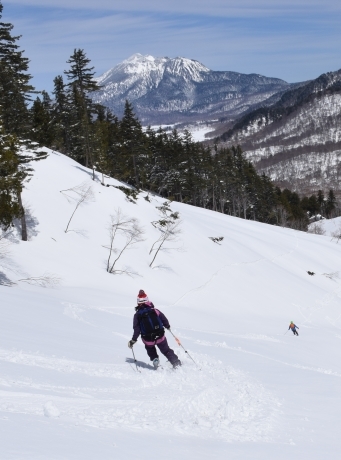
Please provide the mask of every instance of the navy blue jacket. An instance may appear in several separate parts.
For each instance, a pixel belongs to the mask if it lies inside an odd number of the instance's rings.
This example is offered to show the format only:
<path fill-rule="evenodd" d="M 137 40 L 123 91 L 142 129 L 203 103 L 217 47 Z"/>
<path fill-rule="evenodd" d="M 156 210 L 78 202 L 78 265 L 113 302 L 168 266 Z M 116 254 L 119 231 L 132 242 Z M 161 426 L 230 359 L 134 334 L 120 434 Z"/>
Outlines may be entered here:
<path fill-rule="evenodd" d="M 160 311 L 156 309 L 155 308 L 152 302 L 147 302 L 142 304 L 141 304 L 136 307 L 137 312 L 135 314 L 133 320 L 133 327 L 134 331 L 133 335 L 132 340 L 137 341 L 137 340 L 141 333 L 138 318 L 138 313 L 137 313 L 140 308 L 144 308 L 147 306 L 153 308 L 161 320 L 162 323 L 165 328 L 170 328 L 170 325 L 168 320 L 164 314 Z"/>

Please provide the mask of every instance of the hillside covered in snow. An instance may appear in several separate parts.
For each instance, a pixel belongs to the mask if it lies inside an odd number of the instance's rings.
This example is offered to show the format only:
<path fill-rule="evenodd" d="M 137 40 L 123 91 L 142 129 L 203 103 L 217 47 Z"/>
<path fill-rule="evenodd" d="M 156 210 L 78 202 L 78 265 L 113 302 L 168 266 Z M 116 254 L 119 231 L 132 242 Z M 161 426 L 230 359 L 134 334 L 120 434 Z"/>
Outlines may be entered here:
<path fill-rule="evenodd" d="M 49 150 L 48 159 L 33 164 L 34 174 L 23 193 L 29 229 L 29 242 L 20 241 L 18 227 L 2 241 L 1 252 L 0 393 L 1 458 L 5 460 L 59 459 L 78 460 L 134 459 L 145 460 L 156 455 L 163 459 L 187 459 L 230 458 L 244 460 L 271 460 L 336 458 L 341 449 L 339 432 L 341 360 L 340 264 L 341 246 L 327 236 L 306 233 L 237 218 L 175 202 L 167 204 L 171 210 L 179 213 L 179 233 L 158 254 L 152 266 L 150 250 L 161 234 L 156 225 L 165 199 L 144 192 L 127 196 L 124 184 L 110 178 L 90 180 L 93 172 L 55 151 Z M 156 306 L 168 317 L 173 331 L 194 360 L 195 364 L 167 331 L 167 338 L 184 365 L 175 372 L 161 355 L 162 369 L 153 370 L 140 339 L 134 347 L 138 366 L 137 370 L 126 342 L 132 337 L 132 321 L 138 289 L 144 289 Z M 110 245 L 110 224 L 119 211 L 142 230 L 141 238 L 121 255 L 112 274 L 106 271 Z M 115 237 L 113 259 L 118 256 L 129 235 L 121 233 Z M 299 338 L 287 330 L 291 319 L 299 326 Z M 87 199 L 77 207 L 80 190 L 88 190 Z"/>
<path fill-rule="evenodd" d="M 148 55 L 142 55 L 137 53 L 108 71 L 96 80 L 102 89 L 93 95 L 93 100 L 109 108 L 120 117 L 123 113 L 125 101 L 129 100 L 143 124 L 156 124 L 175 123 L 193 120 L 211 120 L 218 117 L 234 118 L 260 102 L 283 90 L 292 86 L 279 78 L 271 78 L 256 74 L 249 75 L 228 71 L 213 71 L 197 61 L 181 57 L 171 58 L 165 57 L 159 58 Z"/>
<path fill-rule="evenodd" d="M 340 181 L 341 135 L 340 126 L 341 114 L 340 110 L 341 96 L 341 70 L 334 72 L 329 72 L 306 84 L 294 89 L 290 89 L 283 94 L 279 100 L 269 98 L 273 103 L 250 112 L 239 120 L 232 129 L 222 135 L 221 139 L 229 144 L 240 144 L 248 157 L 256 166 L 259 172 L 264 172 L 281 187 L 287 187 L 300 193 L 305 194 L 315 192 L 319 189 L 326 190 L 332 188 L 340 193 Z"/>

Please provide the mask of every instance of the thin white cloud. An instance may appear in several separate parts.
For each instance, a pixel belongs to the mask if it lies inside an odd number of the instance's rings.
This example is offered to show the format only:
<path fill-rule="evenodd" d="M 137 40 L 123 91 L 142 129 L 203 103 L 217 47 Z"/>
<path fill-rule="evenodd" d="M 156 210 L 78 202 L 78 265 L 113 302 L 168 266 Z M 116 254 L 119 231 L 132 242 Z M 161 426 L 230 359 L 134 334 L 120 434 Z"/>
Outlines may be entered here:
<path fill-rule="evenodd" d="M 175 14 L 201 14 L 217 16 L 234 17 L 256 16 L 260 14 L 265 15 L 274 15 L 282 14 L 286 12 L 305 11 L 310 12 L 314 10 L 325 11 L 341 11 L 341 6 L 339 1 L 331 0 L 325 0 L 322 2 L 319 0 L 311 0 L 308 2 L 305 0 L 257 0 L 220 0 L 185 0 L 160 1 L 150 0 L 98 0 L 96 1 L 90 0 L 15 0 L 11 4 L 26 6 L 38 6 L 48 8 L 63 8 L 73 10 L 78 9 L 82 10 L 86 9 L 100 11 L 98 10 L 129 12 L 165 12 Z"/>
<path fill-rule="evenodd" d="M 339 15 L 319 16 L 310 19 L 305 15 L 294 15 L 290 22 L 280 19 L 278 24 L 263 19 L 264 28 L 256 25 L 258 20 L 232 21 L 201 20 L 197 15 L 189 15 L 184 18 L 171 14 L 140 13 L 123 11 L 123 2 L 118 2 L 122 7 L 122 11 L 110 12 L 110 5 L 117 6 L 117 2 L 102 0 L 96 2 L 96 14 L 86 14 L 83 9 L 94 2 L 73 0 L 64 3 L 74 8 L 82 4 L 82 13 L 78 14 L 73 11 L 58 9 L 53 15 L 45 14 L 43 10 L 36 14 L 26 14 L 19 19 L 15 17 L 4 17 L 14 23 L 16 34 L 22 34 L 21 45 L 31 60 L 31 73 L 36 76 L 36 86 L 51 90 L 53 77 L 67 68 L 66 61 L 75 48 L 84 48 L 96 69 L 98 74 L 104 72 L 132 54 L 137 52 L 159 56 L 183 56 L 196 59 L 214 70 L 232 70 L 247 73 L 255 73 L 282 78 L 288 81 L 298 81 L 313 78 L 326 71 L 339 68 L 339 51 L 341 44 L 341 36 L 339 28 L 335 26 L 339 19 Z M 195 13 L 201 13 L 209 6 L 225 8 L 225 4 L 249 7 L 249 13 L 256 3 L 246 0 L 225 2 L 214 0 L 210 2 L 196 2 Z M 283 6 L 284 2 L 261 0 L 256 4 L 269 9 L 274 3 L 278 9 Z M 150 7 L 151 1 L 137 2 L 128 0 L 129 8 L 138 4 Z M 41 0 L 14 0 L 22 5 L 30 6 Z M 40 3 L 46 7 L 55 4 L 54 0 L 45 0 Z M 176 0 L 173 13 L 179 10 L 180 1 Z M 284 5 L 294 8 L 293 1 L 287 0 Z M 100 7 L 107 7 L 106 15 L 99 12 Z M 294 4 L 303 7 L 304 1 L 296 0 Z M 318 2 L 312 1 L 309 6 L 309 12 Z M 58 0 L 58 7 L 63 6 L 63 0 Z M 183 1 L 186 6 L 193 2 Z M 25 8 L 25 12 L 30 13 L 30 8 Z M 163 1 L 160 5 L 172 3 Z"/>
<path fill-rule="evenodd" d="M 332 49 L 337 50 L 341 45 L 339 37 L 329 35 L 316 41 L 314 29 L 310 32 L 299 30 L 294 32 L 282 31 L 270 36 L 266 31 L 262 34 L 249 28 L 238 25 L 221 28 L 212 23 L 198 26 L 193 22 L 176 29 L 173 19 L 156 20 L 149 16 L 135 17 L 120 14 L 100 18 L 77 20 L 73 19 L 49 21 L 38 25 L 26 20 L 17 21 L 15 30 L 23 34 L 21 43 L 32 62 L 31 66 L 33 72 L 55 71 L 56 74 L 61 73 L 67 66 L 66 61 L 75 48 L 84 48 L 99 73 L 104 71 L 136 52 L 161 56 L 173 56 L 180 55 L 196 59 L 216 70 L 236 70 L 249 73 L 256 72 L 297 81 L 297 60 L 296 68 L 286 69 L 285 76 L 280 70 L 290 65 L 295 56 L 321 55 L 326 49 L 331 55 Z"/>

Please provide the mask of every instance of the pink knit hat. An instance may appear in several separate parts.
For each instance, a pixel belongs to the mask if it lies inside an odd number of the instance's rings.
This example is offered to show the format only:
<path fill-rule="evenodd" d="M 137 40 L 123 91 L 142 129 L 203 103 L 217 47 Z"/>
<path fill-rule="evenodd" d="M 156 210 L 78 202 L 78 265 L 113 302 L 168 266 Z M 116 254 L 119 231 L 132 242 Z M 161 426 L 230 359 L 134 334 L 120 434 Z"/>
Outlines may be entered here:
<path fill-rule="evenodd" d="M 137 297 L 137 303 L 140 304 L 144 303 L 149 301 L 148 297 L 144 291 L 145 290 L 140 290 Z"/>

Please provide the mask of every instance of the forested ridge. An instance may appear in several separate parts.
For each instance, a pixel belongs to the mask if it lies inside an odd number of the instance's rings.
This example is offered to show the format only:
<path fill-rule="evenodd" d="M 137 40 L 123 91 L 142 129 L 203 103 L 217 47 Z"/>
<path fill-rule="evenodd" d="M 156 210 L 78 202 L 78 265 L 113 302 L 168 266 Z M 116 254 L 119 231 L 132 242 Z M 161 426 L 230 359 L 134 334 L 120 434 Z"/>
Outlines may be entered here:
<path fill-rule="evenodd" d="M 184 132 L 144 129 L 135 114 L 132 105 L 127 101 L 122 119 L 118 119 L 110 110 L 92 100 L 92 93 L 99 89 L 94 77 L 95 72 L 84 50 L 76 49 L 67 61 L 67 67 L 62 74 L 55 77 L 53 94 L 49 95 L 46 91 L 36 92 L 30 82 L 31 76 L 28 72 L 29 61 L 19 47 L 18 42 L 21 37 L 12 35 L 13 25 L 0 22 L 0 106 L 1 126 L 0 149 L 0 222 L 4 230 L 8 229 L 15 218 L 22 218 L 23 240 L 25 236 L 25 211 L 21 199 L 21 192 L 31 173 L 29 166 L 30 161 L 43 159 L 45 154 L 36 147 L 47 147 L 61 152 L 83 165 L 93 170 L 93 179 L 99 177 L 105 187 L 105 176 L 112 176 L 136 189 L 158 194 L 170 200 L 174 200 L 243 218 L 305 230 L 308 223 L 308 216 L 320 211 L 330 216 L 335 208 L 335 198 L 331 190 L 327 199 L 315 196 L 303 199 L 293 192 L 277 189 L 266 175 L 259 175 L 250 161 L 246 159 L 240 147 L 223 148 L 216 145 L 212 148 L 193 141 L 189 132 Z M 0 1 L 0 15 L 3 8 Z"/>

